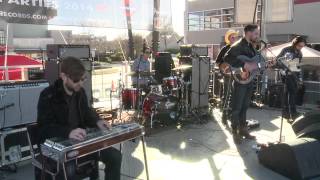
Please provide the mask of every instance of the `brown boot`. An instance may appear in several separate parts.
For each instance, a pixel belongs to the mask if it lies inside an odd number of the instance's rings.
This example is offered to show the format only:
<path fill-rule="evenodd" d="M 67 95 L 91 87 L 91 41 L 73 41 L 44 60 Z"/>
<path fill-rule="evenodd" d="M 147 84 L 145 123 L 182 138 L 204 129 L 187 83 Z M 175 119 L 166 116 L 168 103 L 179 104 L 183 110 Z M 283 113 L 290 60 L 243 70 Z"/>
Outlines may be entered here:
<path fill-rule="evenodd" d="M 240 135 L 238 130 L 237 129 L 233 129 L 232 131 L 234 143 L 237 144 L 241 144 L 242 142 L 242 137 Z"/>
<path fill-rule="evenodd" d="M 247 128 L 248 127 L 244 127 L 240 128 L 240 133 L 239 131 L 240 136 L 244 136 L 246 140 L 247 139 L 252 140 L 256 139 L 256 137 L 250 134 Z"/>

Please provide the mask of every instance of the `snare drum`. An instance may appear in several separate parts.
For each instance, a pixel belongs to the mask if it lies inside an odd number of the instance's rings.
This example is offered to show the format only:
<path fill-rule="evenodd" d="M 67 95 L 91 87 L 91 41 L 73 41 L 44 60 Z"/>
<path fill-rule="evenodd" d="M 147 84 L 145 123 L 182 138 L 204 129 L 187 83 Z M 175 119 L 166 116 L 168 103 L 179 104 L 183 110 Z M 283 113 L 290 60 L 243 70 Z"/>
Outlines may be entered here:
<path fill-rule="evenodd" d="M 178 80 L 176 76 L 173 76 L 169 77 L 163 78 L 163 84 L 164 88 L 166 88 L 170 90 L 172 90 L 178 88 Z"/>
<path fill-rule="evenodd" d="M 122 105 L 125 110 L 134 109 L 136 108 L 138 100 L 138 93 L 139 93 L 137 89 L 135 88 L 126 88 L 122 90 Z"/>

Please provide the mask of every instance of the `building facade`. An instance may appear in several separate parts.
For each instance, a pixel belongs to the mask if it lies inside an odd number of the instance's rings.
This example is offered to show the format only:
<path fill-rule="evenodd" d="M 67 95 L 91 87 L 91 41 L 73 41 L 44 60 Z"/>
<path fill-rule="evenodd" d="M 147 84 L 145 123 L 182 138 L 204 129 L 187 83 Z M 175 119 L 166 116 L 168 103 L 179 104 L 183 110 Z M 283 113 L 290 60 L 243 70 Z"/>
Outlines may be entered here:
<path fill-rule="evenodd" d="M 217 50 L 224 42 L 224 34 L 229 28 L 238 29 L 241 33 L 243 25 L 236 25 L 234 22 L 234 0 L 186 0 L 185 25 L 185 33 L 186 43 L 191 44 L 201 44 L 212 45 L 214 54 L 216 54 L 218 50 Z M 319 34 L 320 24 L 318 18 L 320 7 L 320 0 L 295 0 L 294 9 L 294 18 L 293 22 L 283 23 L 268 23 L 266 26 L 266 33 L 268 41 L 274 44 L 286 42 L 290 41 L 294 36 L 299 35 L 307 37 L 308 42 L 312 44 L 320 44 L 320 32 Z M 258 7 L 258 21 L 260 16 L 260 7 Z"/>
<path fill-rule="evenodd" d="M 46 57 L 46 48 L 47 44 L 65 44 L 65 39 L 69 42 L 72 36 L 72 31 L 66 31 L 48 30 L 48 25 L 42 25 L 20 24 L 15 24 L 11 23 L 9 24 L 2 20 L 0 20 L 0 53 L 2 55 L 6 48 L 7 35 L 8 37 L 8 44 L 7 48 L 9 53 L 22 54 L 33 58 L 37 58 L 41 59 Z M 9 30 L 7 34 L 7 27 L 9 27 Z"/>

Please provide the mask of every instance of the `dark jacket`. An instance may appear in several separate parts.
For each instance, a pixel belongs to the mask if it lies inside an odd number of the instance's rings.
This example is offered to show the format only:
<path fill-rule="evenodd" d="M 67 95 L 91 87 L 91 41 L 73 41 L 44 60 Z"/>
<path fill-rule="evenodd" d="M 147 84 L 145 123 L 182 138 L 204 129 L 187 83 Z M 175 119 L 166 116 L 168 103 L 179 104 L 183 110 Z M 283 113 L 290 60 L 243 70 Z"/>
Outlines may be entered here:
<path fill-rule="evenodd" d="M 287 47 L 283 49 L 282 49 L 281 53 L 277 56 L 277 58 L 284 57 L 288 52 L 292 57 L 290 58 L 294 59 L 298 58 L 299 60 L 300 61 L 301 61 L 303 56 L 301 51 L 295 49 L 294 47 L 290 46 L 288 47 Z"/>
<path fill-rule="evenodd" d="M 291 60 L 296 59 L 296 58 L 300 60 L 299 61 L 300 63 L 303 57 L 303 55 L 301 51 L 295 49 L 293 46 L 288 46 L 290 47 L 283 48 L 279 55 L 278 54 L 277 59 L 282 57 L 286 56 L 287 53 L 290 54 L 291 58 Z M 302 81 L 303 77 L 303 74 L 298 72 L 293 72 L 295 73 L 290 73 L 290 75 L 294 76 L 294 79 Z M 278 64 L 273 68 L 280 68 L 283 66 L 279 64 Z"/>
<path fill-rule="evenodd" d="M 232 67 L 244 67 L 244 64 L 246 64 L 237 57 L 241 55 L 242 55 L 246 56 L 250 58 L 254 57 L 257 53 L 256 49 L 254 49 L 254 48 L 251 43 L 250 43 L 244 38 L 243 38 L 231 46 L 230 50 L 227 53 L 224 59 L 225 61 L 225 62 L 229 63 Z"/>
<path fill-rule="evenodd" d="M 43 90 L 40 95 L 38 105 L 38 116 L 37 120 L 39 127 L 39 141 L 43 143 L 45 139 L 55 137 L 68 138 L 69 134 L 72 129 L 70 128 L 68 120 L 69 114 L 69 107 L 66 100 L 65 96 L 65 92 L 61 78 L 55 82 L 55 84 Z M 96 123 L 99 118 L 97 114 L 89 107 L 86 94 L 83 88 L 75 94 L 78 104 L 80 120 L 79 121 L 79 127 L 83 128 L 90 127 L 96 127 Z"/>
<path fill-rule="evenodd" d="M 216 59 L 216 64 L 220 64 L 224 62 L 224 58 L 226 54 L 229 50 L 231 46 L 232 45 L 227 45 L 223 47 L 220 51 Z"/>

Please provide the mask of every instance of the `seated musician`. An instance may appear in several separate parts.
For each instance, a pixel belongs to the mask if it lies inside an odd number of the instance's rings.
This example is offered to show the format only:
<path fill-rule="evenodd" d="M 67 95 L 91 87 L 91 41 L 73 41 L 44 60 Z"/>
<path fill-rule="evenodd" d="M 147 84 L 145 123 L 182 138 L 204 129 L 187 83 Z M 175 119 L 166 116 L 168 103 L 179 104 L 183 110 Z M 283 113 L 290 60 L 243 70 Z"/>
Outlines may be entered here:
<path fill-rule="evenodd" d="M 143 89 L 145 89 L 148 87 L 148 83 L 151 81 L 151 77 L 145 76 L 143 75 L 145 74 L 140 74 L 140 78 L 138 78 L 138 73 L 145 72 L 150 72 L 151 68 L 151 64 L 149 60 L 151 54 L 151 50 L 150 48 L 146 48 L 141 56 L 140 56 L 136 59 L 135 60 L 132 67 L 132 71 L 136 72 L 136 75 L 132 77 L 132 83 L 133 87 L 137 88 L 138 86 Z"/>
<path fill-rule="evenodd" d="M 39 126 L 40 142 L 43 143 L 48 138 L 56 137 L 75 140 L 82 141 L 86 138 L 86 128 L 99 128 L 102 130 L 112 127 L 107 122 L 100 120 L 98 116 L 89 106 L 86 94 L 83 88 L 84 81 L 86 80 L 85 68 L 79 59 L 71 57 L 67 57 L 62 60 L 60 68 L 61 68 L 60 78 L 51 86 L 42 91 L 39 98 L 38 109 L 38 119 L 37 119 Z M 120 174 L 122 157 L 121 152 L 114 148 L 109 148 L 101 151 L 99 157 L 97 153 L 88 157 L 97 158 L 105 164 L 105 180 L 120 180 Z M 76 172 L 76 160 L 66 163 L 67 175 L 68 179 L 77 180 L 79 179 L 78 174 Z"/>
<path fill-rule="evenodd" d="M 239 35 L 239 32 L 232 29 L 229 29 L 225 34 L 225 41 L 226 45 L 221 49 L 216 59 L 216 63 L 221 69 L 220 64 L 221 66 L 223 62 L 224 64 L 224 57 L 231 47 L 237 40 Z M 223 80 L 224 78 L 223 90 L 223 94 L 222 113 L 222 123 L 225 125 L 227 125 L 227 109 L 229 108 L 227 104 L 229 103 L 227 102 L 229 98 L 227 96 L 231 83 L 230 82 L 230 76 L 224 75 Z"/>

